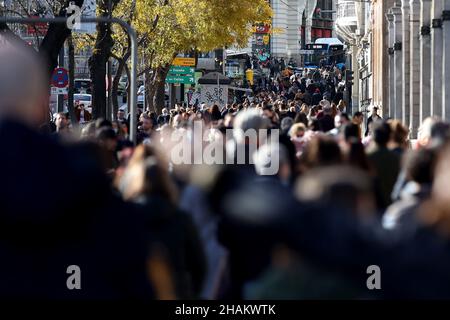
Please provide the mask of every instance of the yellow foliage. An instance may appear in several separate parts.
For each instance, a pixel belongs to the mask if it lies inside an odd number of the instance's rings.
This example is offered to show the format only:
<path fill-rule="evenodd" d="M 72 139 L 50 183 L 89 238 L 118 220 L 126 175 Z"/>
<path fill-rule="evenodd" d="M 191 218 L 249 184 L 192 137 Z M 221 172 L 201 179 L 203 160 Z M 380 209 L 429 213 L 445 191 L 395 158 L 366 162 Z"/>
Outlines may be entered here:
<path fill-rule="evenodd" d="M 139 48 L 141 58 L 153 68 L 171 63 L 173 57 L 179 53 L 187 52 L 194 50 L 205 52 L 218 48 L 234 45 L 242 46 L 246 45 L 251 34 L 251 26 L 258 21 L 265 21 L 271 18 L 272 12 L 266 0 L 134 0 L 121 0 L 114 13 L 115 16 L 131 22 L 136 31 L 141 44 Z M 128 45 L 126 35 L 116 27 L 114 37 L 117 43 L 116 49 Z"/>

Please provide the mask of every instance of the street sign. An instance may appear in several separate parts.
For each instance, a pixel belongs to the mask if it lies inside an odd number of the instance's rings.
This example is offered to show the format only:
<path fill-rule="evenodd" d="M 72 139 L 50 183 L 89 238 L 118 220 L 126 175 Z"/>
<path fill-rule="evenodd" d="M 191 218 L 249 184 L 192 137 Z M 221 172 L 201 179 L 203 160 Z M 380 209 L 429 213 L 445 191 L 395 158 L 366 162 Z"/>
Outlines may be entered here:
<path fill-rule="evenodd" d="M 68 94 L 68 90 L 67 88 L 63 88 L 53 87 L 52 85 L 51 90 L 51 94 L 53 95 L 57 95 Z"/>
<path fill-rule="evenodd" d="M 166 79 L 166 83 L 177 84 L 175 83 L 182 84 L 195 84 L 195 77 L 193 76 L 168 76 Z"/>
<path fill-rule="evenodd" d="M 195 58 L 188 58 L 176 57 L 171 65 L 178 66 L 195 67 L 196 63 L 195 62 Z"/>
<path fill-rule="evenodd" d="M 172 66 L 169 71 L 169 74 L 172 75 L 188 75 L 193 76 L 194 72 L 195 72 L 195 68 L 193 67 L 175 66 Z"/>
<path fill-rule="evenodd" d="M 69 78 L 68 71 L 64 68 L 55 68 L 55 69 L 52 75 L 52 86 L 59 88 L 65 88 L 67 87 L 69 82 Z"/>

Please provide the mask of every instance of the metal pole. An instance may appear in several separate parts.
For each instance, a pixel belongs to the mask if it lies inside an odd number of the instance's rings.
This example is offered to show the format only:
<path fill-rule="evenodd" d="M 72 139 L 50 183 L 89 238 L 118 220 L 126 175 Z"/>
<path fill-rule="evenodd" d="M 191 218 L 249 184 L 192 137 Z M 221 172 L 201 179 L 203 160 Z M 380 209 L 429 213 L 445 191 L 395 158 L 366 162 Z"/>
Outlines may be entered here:
<path fill-rule="evenodd" d="M 217 73 L 217 84 L 218 88 L 217 95 L 217 102 L 220 107 L 220 84 L 219 77 L 219 73 Z"/>
<path fill-rule="evenodd" d="M 57 112 L 60 113 L 60 112 L 64 112 L 64 94 L 58 94 L 57 97 Z M 60 51 L 58 58 L 58 66 L 61 68 L 65 67 L 64 66 L 65 50 L 65 44 L 64 42 L 63 46 Z"/>
<path fill-rule="evenodd" d="M 111 94 L 112 92 L 111 87 L 112 81 L 112 77 L 111 72 L 112 74 L 112 68 L 111 61 L 112 60 L 108 59 L 107 66 L 107 107 L 106 114 L 107 120 L 113 120 L 112 113 L 112 99 Z"/>
<path fill-rule="evenodd" d="M 96 18 L 86 18 L 82 17 L 80 23 L 115 23 L 121 25 L 124 30 L 129 34 L 131 42 L 131 75 L 130 92 L 131 90 L 130 99 L 130 138 L 132 142 L 136 143 L 137 131 L 137 81 L 136 77 L 137 73 L 137 43 L 135 30 L 128 24 L 122 20 L 117 18 L 98 17 Z M 26 24 L 47 23 L 51 23 L 66 24 L 68 18 L 64 17 L 48 18 L 30 18 L 0 17 L 0 23 L 22 23 Z"/>

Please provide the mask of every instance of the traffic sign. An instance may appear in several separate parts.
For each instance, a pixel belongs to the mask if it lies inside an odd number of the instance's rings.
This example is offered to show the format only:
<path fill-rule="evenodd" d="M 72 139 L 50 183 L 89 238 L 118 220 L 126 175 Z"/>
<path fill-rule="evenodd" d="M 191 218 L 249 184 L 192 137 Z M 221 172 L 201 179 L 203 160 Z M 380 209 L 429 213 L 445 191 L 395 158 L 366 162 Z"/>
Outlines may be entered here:
<path fill-rule="evenodd" d="M 69 78 L 68 71 L 64 68 L 55 68 L 55 69 L 52 76 L 52 86 L 59 88 L 65 88 L 67 87 L 69 82 Z"/>
<path fill-rule="evenodd" d="M 66 88 L 51 87 L 51 94 L 54 95 L 68 94 L 68 89 Z"/>
<path fill-rule="evenodd" d="M 176 66 L 172 66 L 169 71 L 169 74 L 172 75 L 188 75 L 193 76 L 195 69 L 194 67 Z"/>
<path fill-rule="evenodd" d="M 195 80 L 194 76 L 169 76 L 165 79 L 167 83 L 176 84 L 176 83 L 181 84 L 195 84 Z"/>
<path fill-rule="evenodd" d="M 188 58 L 176 57 L 173 62 L 172 64 L 175 66 L 182 66 L 191 67 L 195 67 L 196 64 L 195 59 L 196 58 Z"/>

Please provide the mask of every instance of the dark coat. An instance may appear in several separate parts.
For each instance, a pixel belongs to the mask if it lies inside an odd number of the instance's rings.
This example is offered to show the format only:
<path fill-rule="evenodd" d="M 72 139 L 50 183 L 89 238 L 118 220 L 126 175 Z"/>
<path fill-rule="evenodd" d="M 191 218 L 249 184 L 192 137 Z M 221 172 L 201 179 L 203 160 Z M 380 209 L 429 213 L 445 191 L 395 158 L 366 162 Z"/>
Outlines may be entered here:
<path fill-rule="evenodd" d="M 145 226 L 148 231 L 147 239 L 150 249 L 154 246 L 161 248 L 167 254 L 167 258 L 174 275 L 177 297 L 183 299 L 189 299 L 198 298 L 203 285 L 203 281 L 206 273 L 206 260 L 202 244 L 197 230 L 192 220 L 191 216 L 173 206 L 162 198 L 158 197 L 148 198 L 140 198 L 137 205 L 146 220 Z"/>
<path fill-rule="evenodd" d="M 113 194 L 98 159 L 96 147 L 90 145 L 65 147 L 50 137 L 43 136 L 16 122 L 1 120 L 0 125 L 0 142 L 5 153 L 0 157 L 0 165 L 3 171 L 0 190 L 0 270 L 2 277 L 0 296 L 13 298 L 68 299 L 113 299 L 136 298 L 149 299 L 153 297 L 145 266 L 147 255 L 141 218 L 131 207 Z M 72 264 L 81 268 L 81 290 L 69 290 L 65 284 L 69 276 L 66 271 Z"/>
<path fill-rule="evenodd" d="M 335 128 L 334 121 L 333 117 L 329 115 L 325 115 L 320 119 L 318 120 L 319 124 L 319 127 L 322 132 L 327 132 Z"/>
<path fill-rule="evenodd" d="M 376 189 L 378 200 L 379 209 L 385 209 L 392 203 L 391 197 L 393 189 L 400 171 L 400 156 L 395 152 L 390 150 L 385 147 L 381 147 L 371 151 L 368 155 L 368 160 L 374 170 L 376 179 Z"/>

